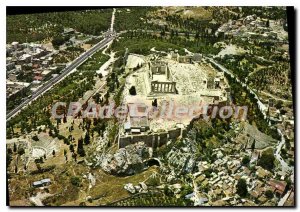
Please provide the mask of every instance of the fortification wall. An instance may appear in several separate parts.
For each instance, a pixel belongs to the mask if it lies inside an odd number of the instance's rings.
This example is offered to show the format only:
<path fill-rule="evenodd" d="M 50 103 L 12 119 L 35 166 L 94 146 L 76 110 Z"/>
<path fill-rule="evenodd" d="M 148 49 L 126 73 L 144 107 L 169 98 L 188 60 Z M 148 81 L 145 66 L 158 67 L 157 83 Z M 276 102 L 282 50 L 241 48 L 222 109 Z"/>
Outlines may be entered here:
<path fill-rule="evenodd" d="M 155 133 L 146 135 L 126 135 L 124 136 L 120 135 L 118 140 L 119 148 L 123 148 L 128 145 L 137 143 L 142 141 L 143 142 L 149 147 L 156 148 L 166 144 L 168 141 L 169 140 L 175 140 L 183 134 L 181 133 L 187 130 L 179 128 L 170 129 L 170 130 L 166 132 Z"/>

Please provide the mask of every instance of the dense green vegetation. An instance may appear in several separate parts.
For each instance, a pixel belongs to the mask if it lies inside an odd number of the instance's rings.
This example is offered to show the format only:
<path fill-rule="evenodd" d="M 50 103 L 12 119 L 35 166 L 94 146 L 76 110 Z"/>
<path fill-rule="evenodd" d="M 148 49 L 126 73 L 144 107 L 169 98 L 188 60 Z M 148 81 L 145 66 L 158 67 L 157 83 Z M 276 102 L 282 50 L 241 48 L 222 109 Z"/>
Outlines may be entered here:
<path fill-rule="evenodd" d="M 54 38 L 53 36 L 52 43 L 53 47 L 57 49 L 58 49 L 59 46 L 64 44 L 65 42 L 69 41 L 70 37 L 71 36 L 55 36 Z"/>
<path fill-rule="evenodd" d="M 63 64 L 67 63 L 74 60 L 76 58 L 82 53 L 84 52 L 84 49 L 83 49 L 79 47 L 73 47 L 69 46 L 64 50 L 60 50 L 59 54 L 57 54 L 53 55 L 53 61 L 54 63 Z"/>
<path fill-rule="evenodd" d="M 100 42 L 103 38 L 101 37 L 99 38 L 93 38 L 86 42 L 86 44 L 90 44 L 93 45 Z"/>
<path fill-rule="evenodd" d="M 151 53 L 151 49 L 155 46 L 155 50 L 160 51 L 166 52 L 169 50 L 178 50 L 179 54 L 184 55 L 184 48 L 186 48 L 190 51 L 194 52 L 198 52 L 204 54 L 216 54 L 220 49 L 213 47 L 213 43 L 218 39 L 216 38 L 199 38 L 195 40 L 190 40 L 184 37 L 179 37 L 175 36 L 170 38 L 166 36 L 152 35 L 148 33 L 140 31 L 130 31 L 130 32 L 123 34 L 121 40 L 118 42 L 114 42 L 111 47 L 114 51 L 118 51 L 118 55 L 122 55 L 123 56 L 125 52 L 125 48 L 128 48 L 129 52 L 132 53 L 147 55 Z"/>
<path fill-rule="evenodd" d="M 29 106 L 24 109 L 17 115 L 10 120 L 7 124 L 7 136 L 10 137 L 14 134 L 13 129 L 14 127 L 21 128 L 21 133 L 29 132 L 37 127 L 41 125 L 52 126 L 50 118 L 51 116 L 49 108 L 56 102 L 75 102 L 82 97 L 85 92 L 92 89 L 95 84 L 95 77 L 98 77 L 95 71 L 107 60 L 107 56 L 102 54 L 100 51 L 93 56 L 93 58 L 88 59 L 82 66 L 85 68 L 79 67 L 77 72 L 71 74 L 48 91 L 39 98 L 33 101 Z M 91 63 L 94 66 L 90 66 Z"/>
<path fill-rule="evenodd" d="M 228 74 L 224 74 L 226 75 L 231 89 L 231 93 L 232 99 L 234 104 L 242 106 L 246 106 L 248 107 L 247 118 L 248 122 L 257 126 L 258 130 L 259 130 L 264 133 L 269 135 L 274 138 L 279 140 L 280 136 L 275 128 L 270 127 L 268 124 L 268 120 L 265 119 L 264 116 L 258 107 L 257 100 L 254 96 L 253 94 L 252 94 L 244 87 L 237 82 L 236 79 L 231 78 Z"/>
<path fill-rule="evenodd" d="M 81 70 L 99 70 L 102 65 L 109 59 L 109 56 L 102 54 L 101 50 L 92 56 L 85 62 L 80 66 L 76 69 Z"/>
<path fill-rule="evenodd" d="M 285 7 L 278 7 L 274 6 L 270 7 L 252 6 L 248 6 L 246 7 L 242 7 L 241 10 L 241 15 L 246 16 L 250 15 L 255 14 L 260 17 L 270 19 L 276 20 L 284 18 L 284 20 L 286 16 L 286 12 Z"/>
<path fill-rule="evenodd" d="M 272 199 L 274 195 L 272 191 L 271 190 L 267 190 L 265 193 L 265 195 L 268 199 Z"/>
<path fill-rule="evenodd" d="M 6 99 L 6 110 L 9 111 L 10 111 L 16 107 L 16 105 L 20 105 L 18 104 L 22 103 L 23 99 L 24 98 L 30 95 L 31 93 L 30 89 L 29 88 L 28 86 L 27 88 L 22 91 L 17 93 L 14 95 L 13 95 Z M 31 79 L 32 81 L 32 78 Z"/>
<path fill-rule="evenodd" d="M 142 193 L 120 201 L 110 204 L 110 206 L 191 206 L 190 202 L 184 199 L 178 199 L 174 197 L 174 194 L 169 196 L 163 193 L 159 192 L 151 192 L 147 193 Z"/>
<path fill-rule="evenodd" d="M 266 170 L 272 171 L 274 167 L 275 164 L 274 163 L 275 159 L 274 154 L 271 148 L 269 151 L 264 151 L 262 154 L 261 158 L 259 159 L 258 164 L 259 165 L 265 169 L 268 169 Z"/>
<path fill-rule="evenodd" d="M 177 12 L 169 13 L 162 13 L 158 11 L 164 8 L 160 7 L 129 7 L 131 8 L 117 9 L 116 15 L 116 19 L 115 28 L 120 31 L 127 30 L 150 30 L 170 32 L 177 33 L 197 33 L 201 37 L 208 33 L 208 29 L 212 29 L 211 34 L 213 34 L 221 24 L 231 19 L 238 17 L 236 13 L 239 9 L 237 7 L 233 7 L 229 10 L 221 10 L 220 8 L 208 7 L 197 7 L 190 8 L 195 15 L 191 17 L 187 17 L 183 14 L 183 10 L 178 9 Z M 213 22 L 210 20 L 217 20 Z"/>
<path fill-rule="evenodd" d="M 156 10 L 156 7 L 129 7 L 127 8 L 117 8 L 117 10 L 115 14 L 115 27 L 114 27 L 116 31 L 132 30 L 141 29 L 152 29 L 151 25 L 146 23 L 147 15 L 147 13 L 151 11 Z"/>
<path fill-rule="evenodd" d="M 100 10 L 72 11 L 61 12 L 45 13 L 28 14 L 16 15 L 7 16 L 7 43 L 15 41 L 22 42 L 32 42 L 45 40 L 49 40 L 53 37 L 58 35 L 64 31 L 64 27 L 69 27 L 73 28 L 78 31 L 86 34 L 99 35 L 104 31 L 105 31 L 109 28 L 112 14 L 112 9 L 102 9 Z"/>
<path fill-rule="evenodd" d="M 228 138 L 232 137 L 232 131 L 229 126 L 229 120 L 224 120 L 217 117 L 210 120 L 199 119 L 192 121 L 191 126 L 186 137 L 187 139 L 192 141 L 196 141 L 196 157 L 201 159 L 213 163 L 217 159 L 216 154 L 213 154 L 213 149 L 220 147 L 222 143 L 223 144 L 227 143 L 229 140 Z M 165 155 L 170 152 L 173 147 L 177 149 L 185 146 L 184 140 L 180 140 L 174 143 L 161 147 L 154 153 L 158 156 Z M 166 160 L 168 159 L 163 157 L 162 160 Z"/>
<path fill-rule="evenodd" d="M 214 162 L 216 159 L 216 155 L 213 154 L 213 149 L 220 147 L 221 143 L 227 143 L 227 139 L 225 135 L 229 132 L 230 128 L 229 127 L 229 123 L 224 120 L 218 118 L 214 118 L 209 121 L 204 120 L 202 119 L 196 120 L 192 122 L 192 130 L 191 128 L 189 135 L 188 133 L 188 138 L 197 142 L 199 151 L 198 154 L 200 158 L 207 161 Z"/>
<path fill-rule="evenodd" d="M 242 81 L 248 83 L 249 86 L 256 89 L 258 91 L 266 91 L 273 94 L 286 99 L 291 99 L 291 71 L 289 65 L 289 58 L 284 56 L 284 51 L 277 44 L 268 42 L 260 42 L 256 41 L 252 44 L 247 43 L 249 42 L 238 40 L 234 40 L 237 45 L 245 47 L 246 53 L 238 55 L 226 55 L 222 58 L 216 58 L 220 63 L 230 70 Z M 273 88 L 276 87 L 276 90 Z"/>

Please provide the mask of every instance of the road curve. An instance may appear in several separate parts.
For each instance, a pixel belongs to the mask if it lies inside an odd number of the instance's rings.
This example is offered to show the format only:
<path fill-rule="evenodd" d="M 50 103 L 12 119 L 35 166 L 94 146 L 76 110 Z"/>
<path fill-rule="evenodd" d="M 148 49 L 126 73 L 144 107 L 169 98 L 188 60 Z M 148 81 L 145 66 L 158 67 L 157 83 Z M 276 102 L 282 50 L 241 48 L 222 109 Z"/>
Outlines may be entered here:
<path fill-rule="evenodd" d="M 205 58 L 218 67 L 219 69 L 228 74 L 232 77 L 236 79 L 236 81 L 242 85 L 244 87 L 251 93 L 252 93 L 257 101 L 258 107 L 264 116 L 265 119 L 267 116 L 266 114 L 267 108 L 262 102 L 255 92 L 247 85 L 239 80 L 232 72 L 217 62 L 213 59 L 209 57 L 203 57 Z M 280 154 L 282 148 L 285 144 L 285 142 L 286 142 L 283 134 L 279 128 L 276 129 L 281 137 L 281 139 L 278 143 L 276 147 L 276 151 L 275 151 L 274 155 L 281 165 L 282 171 L 286 172 L 287 171 L 291 171 L 293 174 L 294 172 L 294 168 L 293 166 L 289 166 L 283 159 Z M 269 126 L 271 126 L 271 124 L 272 123 L 268 122 Z"/>

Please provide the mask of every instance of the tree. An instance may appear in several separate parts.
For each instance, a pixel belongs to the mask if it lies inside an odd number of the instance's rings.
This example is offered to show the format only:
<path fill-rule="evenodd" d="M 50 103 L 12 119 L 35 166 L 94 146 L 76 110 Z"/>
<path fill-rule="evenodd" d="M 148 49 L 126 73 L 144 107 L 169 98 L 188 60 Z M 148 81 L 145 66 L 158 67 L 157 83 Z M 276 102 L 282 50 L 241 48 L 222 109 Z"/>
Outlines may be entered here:
<path fill-rule="evenodd" d="M 266 27 L 269 27 L 270 25 L 270 23 L 269 18 L 266 23 Z"/>
<path fill-rule="evenodd" d="M 271 190 L 267 190 L 265 193 L 265 195 L 268 199 L 272 199 L 273 197 L 273 192 Z"/>
<path fill-rule="evenodd" d="M 256 140 L 255 142 L 255 139 L 251 145 L 251 148 L 253 152 L 255 148 L 255 146 Z"/>
<path fill-rule="evenodd" d="M 154 99 L 153 103 L 152 101 L 152 106 L 155 107 L 157 107 L 158 106 L 157 99 Z"/>
<path fill-rule="evenodd" d="M 52 152 L 53 158 L 55 155 L 55 150 L 53 150 Z"/>
<path fill-rule="evenodd" d="M 35 141 L 39 141 L 39 139 L 37 135 L 35 135 L 31 138 Z"/>
<path fill-rule="evenodd" d="M 275 158 L 273 154 L 274 153 L 269 152 L 265 152 L 267 151 L 263 152 L 261 157 L 258 162 L 258 165 L 265 169 L 269 170 L 270 171 L 274 168 L 274 164 Z"/>
<path fill-rule="evenodd" d="M 6 164 L 8 168 L 12 160 L 12 154 L 8 151 L 7 150 L 6 159 Z"/>
<path fill-rule="evenodd" d="M 291 189 L 292 183 L 293 182 L 289 179 L 287 179 L 284 181 L 288 184 L 286 184 L 285 192 L 286 192 Z"/>
<path fill-rule="evenodd" d="M 186 38 L 189 39 L 189 32 L 187 30 L 185 33 Z"/>
<path fill-rule="evenodd" d="M 136 95 L 137 93 L 136 94 L 136 90 L 135 86 L 132 86 L 129 90 L 130 95 Z"/>
<path fill-rule="evenodd" d="M 172 28 L 170 35 L 171 38 L 175 37 L 174 36 L 174 30 Z"/>
<path fill-rule="evenodd" d="M 164 194 L 168 196 L 169 196 L 173 195 L 172 191 L 173 190 L 169 189 L 168 185 L 164 185 Z"/>
<path fill-rule="evenodd" d="M 10 155 L 13 153 L 11 148 L 7 148 L 7 154 L 11 154 Z"/>
<path fill-rule="evenodd" d="M 85 135 L 84 141 L 85 145 L 88 145 L 90 142 L 90 137 L 88 131 Z"/>
<path fill-rule="evenodd" d="M 69 145 L 70 143 L 69 139 L 68 139 L 64 137 L 63 139 L 64 143 L 65 144 Z"/>
<path fill-rule="evenodd" d="M 278 109 L 281 109 L 283 105 L 283 101 L 282 100 L 278 100 L 276 104 L 275 103 L 275 107 Z"/>
<path fill-rule="evenodd" d="M 73 153 L 72 156 L 73 157 L 75 162 L 77 161 L 77 154 L 75 153 Z"/>
<path fill-rule="evenodd" d="M 197 31 L 195 35 L 195 39 L 198 40 L 200 37 L 199 31 Z"/>
<path fill-rule="evenodd" d="M 24 148 L 19 148 L 18 153 L 20 156 L 24 154 L 25 152 Z"/>
<path fill-rule="evenodd" d="M 83 146 L 83 139 L 82 138 L 78 140 L 77 153 L 82 157 L 86 156 L 85 155 L 85 152 Z"/>
<path fill-rule="evenodd" d="M 38 163 L 35 161 L 36 166 L 39 172 L 40 171 L 41 171 L 42 168 L 41 167 L 40 163 Z"/>
<path fill-rule="evenodd" d="M 52 41 L 52 45 L 56 48 L 57 48 L 61 45 L 68 40 L 69 40 L 69 37 L 65 36 L 67 37 L 58 36 L 56 37 L 54 37 Z"/>
<path fill-rule="evenodd" d="M 67 123 L 67 118 L 65 114 L 63 118 L 63 123 Z"/>
<path fill-rule="evenodd" d="M 242 164 L 244 165 L 248 165 L 250 161 L 250 157 L 248 156 L 244 156 L 242 160 Z"/>
<path fill-rule="evenodd" d="M 237 194 L 242 197 L 245 197 L 247 194 L 248 193 L 246 181 L 245 179 L 239 179 L 239 180 L 236 187 L 237 191 Z"/>
<path fill-rule="evenodd" d="M 181 197 L 182 195 L 183 197 L 193 192 L 193 188 L 191 186 L 187 185 L 183 185 L 181 193 Z"/>
<path fill-rule="evenodd" d="M 49 136 L 53 137 L 53 134 L 51 128 L 49 131 Z"/>
<path fill-rule="evenodd" d="M 17 148 L 16 143 L 14 143 L 13 148 L 13 152 L 17 152 Z"/>
<path fill-rule="evenodd" d="M 96 93 L 94 97 L 96 103 L 99 104 L 100 103 L 100 99 L 101 95 L 98 93 Z"/>
<path fill-rule="evenodd" d="M 74 153 L 74 145 L 72 144 L 70 144 L 69 148 L 72 153 Z"/>

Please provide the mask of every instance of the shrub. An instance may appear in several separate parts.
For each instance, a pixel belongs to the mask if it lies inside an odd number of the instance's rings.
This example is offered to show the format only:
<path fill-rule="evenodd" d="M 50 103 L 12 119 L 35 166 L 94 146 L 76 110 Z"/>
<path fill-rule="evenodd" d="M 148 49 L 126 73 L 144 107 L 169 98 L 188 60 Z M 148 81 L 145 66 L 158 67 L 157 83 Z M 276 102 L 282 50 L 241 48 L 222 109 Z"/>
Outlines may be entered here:
<path fill-rule="evenodd" d="M 80 182 L 81 182 L 80 178 L 76 176 L 72 176 L 70 180 L 71 184 L 78 187 L 80 186 Z"/>

